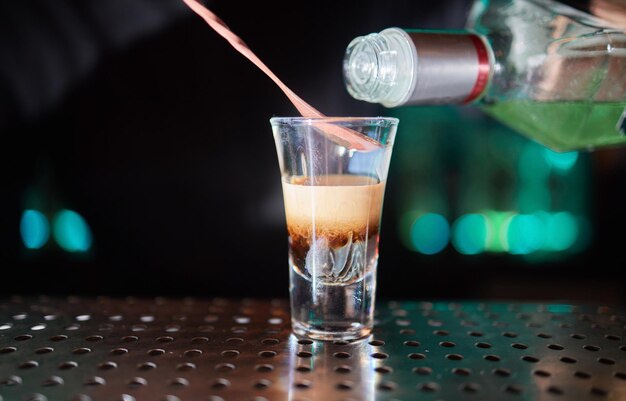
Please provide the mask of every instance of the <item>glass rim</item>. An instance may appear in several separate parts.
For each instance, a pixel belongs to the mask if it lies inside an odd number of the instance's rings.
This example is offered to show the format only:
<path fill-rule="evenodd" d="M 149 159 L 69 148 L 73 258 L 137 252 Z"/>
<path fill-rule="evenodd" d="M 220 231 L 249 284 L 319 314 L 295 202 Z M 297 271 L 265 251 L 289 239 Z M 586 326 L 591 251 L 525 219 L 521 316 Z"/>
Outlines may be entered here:
<path fill-rule="evenodd" d="M 269 122 L 273 125 L 292 125 L 301 126 L 312 125 L 322 123 L 346 123 L 350 125 L 360 125 L 373 126 L 390 127 L 399 124 L 399 119 L 394 117 L 380 117 L 382 116 L 374 117 L 303 117 L 299 116 L 297 117 L 272 117 Z"/>

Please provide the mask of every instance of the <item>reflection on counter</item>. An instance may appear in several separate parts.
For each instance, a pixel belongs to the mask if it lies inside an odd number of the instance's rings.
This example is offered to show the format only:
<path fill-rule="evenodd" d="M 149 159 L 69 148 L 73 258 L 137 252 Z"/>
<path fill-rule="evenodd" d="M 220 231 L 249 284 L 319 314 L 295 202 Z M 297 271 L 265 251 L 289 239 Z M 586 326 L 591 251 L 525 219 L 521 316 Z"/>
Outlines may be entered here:
<path fill-rule="evenodd" d="M 354 342 L 341 341 L 327 342 L 313 341 L 306 339 L 301 339 L 292 334 L 289 338 L 290 361 L 288 390 L 289 401 L 319 400 L 326 399 L 356 399 L 364 401 L 375 401 L 375 388 L 384 389 L 394 385 L 380 381 L 380 375 L 376 375 L 376 369 L 383 365 L 383 360 L 372 354 L 372 344 L 374 340 L 365 339 Z"/>

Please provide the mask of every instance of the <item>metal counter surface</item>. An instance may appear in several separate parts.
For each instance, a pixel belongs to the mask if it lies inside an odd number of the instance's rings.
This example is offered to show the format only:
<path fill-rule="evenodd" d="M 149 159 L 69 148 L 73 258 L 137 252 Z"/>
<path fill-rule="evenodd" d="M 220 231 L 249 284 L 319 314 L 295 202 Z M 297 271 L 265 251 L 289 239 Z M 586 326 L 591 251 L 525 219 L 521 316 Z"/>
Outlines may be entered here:
<path fill-rule="evenodd" d="M 626 400 L 626 319 L 624 309 L 585 305 L 508 303 L 391 301 L 377 304 L 377 323 L 372 337 L 354 342 L 320 342 L 297 338 L 290 333 L 288 303 L 284 300 L 93 298 L 10 298 L 0 302 L 0 401 L 149 401 L 274 401 L 477 400 Z"/>

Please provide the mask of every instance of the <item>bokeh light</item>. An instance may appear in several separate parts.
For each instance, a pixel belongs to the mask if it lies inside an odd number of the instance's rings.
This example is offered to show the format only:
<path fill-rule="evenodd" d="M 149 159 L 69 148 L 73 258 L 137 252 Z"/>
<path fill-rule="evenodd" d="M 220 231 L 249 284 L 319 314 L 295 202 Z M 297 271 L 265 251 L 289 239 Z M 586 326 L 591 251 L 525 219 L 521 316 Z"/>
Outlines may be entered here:
<path fill-rule="evenodd" d="M 513 216 L 508 227 L 507 234 L 509 248 L 509 252 L 513 254 L 528 254 L 537 251 L 543 247 L 545 240 L 545 225 L 541 219 L 536 215 L 530 214 L 522 214 Z"/>
<path fill-rule="evenodd" d="M 496 211 L 492 210 L 487 210 L 484 214 L 487 223 L 486 226 L 487 229 L 486 234 L 486 250 L 493 252 L 503 252 L 508 251 L 509 248 L 507 235 L 506 235 L 513 213 L 511 212 Z"/>
<path fill-rule="evenodd" d="M 549 219 L 547 221 L 546 248 L 550 250 L 559 251 L 567 250 L 574 245 L 578 237 L 579 231 L 579 225 L 576 218 L 570 212 L 559 212 L 550 215 Z"/>
<path fill-rule="evenodd" d="M 20 223 L 20 233 L 24 246 L 29 249 L 38 249 L 44 246 L 48 241 L 50 232 L 49 223 L 46 217 L 39 211 L 31 209 L 28 209 L 23 212 Z"/>
<path fill-rule="evenodd" d="M 455 222 L 452 229 L 452 243 L 456 250 L 462 254 L 471 255 L 477 254 L 482 252 L 486 249 L 487 233 L 487 220 L 482 214 L 467 214 L 459 217 Z"/>
<path fill-rule="evenodd" d="M 435 254 L 441 252 L 447 245 L 449 241 L 450 231 L 449 225 L 447 221 L 442 215 L 434 213 L 427 213 L 417 218 L 412 225 L 410 233 L 411 241 L 414 247 L 418 252 L 429 255 Z"/>
<path fill-rule="evenodd" d="M 91 231 L 86 221 L 76 212 L 69 210 L 61 210 L 56 215 L 53 221 L 53 235 L 58 244 L 64 249 L 69 252 L 84 252 L 90 249 L 92 242 L 92 238 Z"/>
<path fill-rule="evenodd" d="M 578 152 L 570 152 L 560 153 L 544 147 L 543 152 L 543 157 L 552 167 L 558 171 L 565 172 L 570 170 L 575 164 L 578 158 Z"/>

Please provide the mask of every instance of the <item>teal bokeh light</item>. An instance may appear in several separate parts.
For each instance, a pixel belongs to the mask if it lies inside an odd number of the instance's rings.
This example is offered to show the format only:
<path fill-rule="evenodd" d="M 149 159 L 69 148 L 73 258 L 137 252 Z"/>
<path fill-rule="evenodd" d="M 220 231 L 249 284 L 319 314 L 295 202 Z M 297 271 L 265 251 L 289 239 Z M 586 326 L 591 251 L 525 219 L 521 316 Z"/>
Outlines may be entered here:
<path fill-rule="evenodd" d="M 487 237 L 487 220 L 483 215 L 477 214 L 467 214 L 459 217 L 454 224 L 452 230 L 452 244 L 458 252 L 468 255 L 472 255 L 480 253 L 484 251 L 486 247 Z"/>
<path fill-rule="evenodd" d="M 552 149 L 544 148 L 543 156 L 547 163 L 557 170 L 565 172 L 571 169 L 575 164 L 578 158 L 578 152 L 572 152 L 560 153 L 550 150 Z"/>
<path fill-rule="evenodd" d="M 558 251 L 566 250 L 573 246 L 579 235 L 579 225 L 577 220 L 570 212 L 559 212 L 551 215 L 547 221 L 547 230 L 546 247 L 551 250 Z"/>
<path fill-rule="evenodd" d="M 23 212 L 20 223 L 20 234 L 25 247 L 29 249 L 38 249 L 44 246 L 48 242 L 50 231 L 49 224 L 47 219 L 40 211 L 29 209 Z"/>
<path fill-rule="evenodd" d="M 411 241 L 414 247 L 418 252 L 429 255 L 435 254 L 441 252 L 448 244 L 450 233 L 449 225 L 446 219 L 441 215 L 433 213 L 427 213 L 417 218 L 412 225 L 410 233 Z"/>
<path fill-rule="evenodd" d="M 513 254 L 528 254 L 536 251 L 542 248 L 545 242 L 545 224 L 538 216 L 530 214 L 520 214 L 513 217 L 510 222 L 507 235 L 508 239 L 509 252 Z"/>
<path fill-rule="evenodd" d="M 58 244 L 64 249 L 69 252 L 84 252 L 90 249 L 92 242 L 92 237 L 90 229 L 85 220 L 76 212 L 69 210 L 61 210 L 55 217 L 53 223 L 53 235 Z"/>

